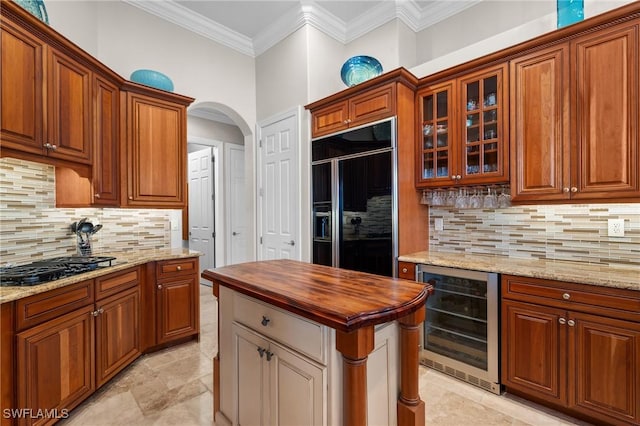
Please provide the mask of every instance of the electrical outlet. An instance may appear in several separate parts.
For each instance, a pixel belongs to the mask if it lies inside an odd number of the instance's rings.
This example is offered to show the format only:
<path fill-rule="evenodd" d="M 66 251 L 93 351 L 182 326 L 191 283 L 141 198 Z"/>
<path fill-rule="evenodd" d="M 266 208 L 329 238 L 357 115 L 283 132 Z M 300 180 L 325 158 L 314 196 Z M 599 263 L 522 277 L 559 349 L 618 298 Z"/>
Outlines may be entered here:
<path fill-rule="evenodd" d="M 434 225 L 436 231 L 443 231 L 444 229 L 444 227 L 443 218 L 435 218 Z"/>
<path fill-rule="evenodd" d="M 170 229 L 173 231 L 177 231 L 178 229 L 178 224 L 176 220 L 170 220 Z"/>
<path fill-rule="evenodd" d="M 623 237 L 624 235 L 624 219 L 608 219 L 608 236 L 613 237 Z"/>

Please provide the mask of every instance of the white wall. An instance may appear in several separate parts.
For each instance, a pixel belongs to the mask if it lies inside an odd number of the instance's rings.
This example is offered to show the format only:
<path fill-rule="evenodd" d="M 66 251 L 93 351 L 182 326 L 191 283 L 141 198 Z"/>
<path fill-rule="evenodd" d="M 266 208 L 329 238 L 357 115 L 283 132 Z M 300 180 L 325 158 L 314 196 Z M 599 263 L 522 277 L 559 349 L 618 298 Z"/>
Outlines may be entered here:
<path fill-rule="evenodd" d="M 201 137 L 235 144 L 244 144 L 244 136 L 237 126 L 209 120 L 187 115 L 187 125 L 189 136 Z"/>

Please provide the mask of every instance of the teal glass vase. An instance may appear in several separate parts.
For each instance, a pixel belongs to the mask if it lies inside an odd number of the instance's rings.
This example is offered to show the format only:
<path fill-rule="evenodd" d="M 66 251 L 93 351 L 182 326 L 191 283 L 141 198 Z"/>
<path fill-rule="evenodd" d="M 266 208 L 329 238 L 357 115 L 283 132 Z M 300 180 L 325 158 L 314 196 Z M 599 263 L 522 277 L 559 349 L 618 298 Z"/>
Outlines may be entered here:
<path fill-rule="evenodd" d="M 557 0 L 557 27 L 560 28 L 570 25 L 583 20 L 584 18 L 584 4 L 583 0 Z"/>
<path fill-rule="evenodd" d="M 46 10 L 45 5 L 43 0 L 14 0 L 14 2 L 21 6 L 21 7 L 29 12 L 48 25 L 49 23 L 48 15 Z"/>

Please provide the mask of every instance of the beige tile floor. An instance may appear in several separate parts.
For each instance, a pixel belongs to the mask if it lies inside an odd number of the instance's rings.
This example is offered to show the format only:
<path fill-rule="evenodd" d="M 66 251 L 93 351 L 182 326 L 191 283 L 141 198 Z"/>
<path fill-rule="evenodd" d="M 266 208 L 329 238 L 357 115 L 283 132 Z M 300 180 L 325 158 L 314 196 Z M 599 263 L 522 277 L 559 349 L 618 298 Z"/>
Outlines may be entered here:
<path fill-rule="evenodd" d="M 141 357 L 72 412 L 69 418 L 60 423 L 66 425 L 125 425 L 129 426 L 146 425 L 213 425 L 212 410 L 212 355 L 217 349 L 216 328 L 217 306 L 209 288 L 201 285 L 201 336 L 199 342 L 192 342 Z M 426 423 L 430 425 L 460 426 L 465 425 L 482 426 L 513 425 L 517 426 L 588 425 L 562 414 L 508 395 L 498 396 L 435 371 L 420 366 L 420 394 L 426 405 Z"/>

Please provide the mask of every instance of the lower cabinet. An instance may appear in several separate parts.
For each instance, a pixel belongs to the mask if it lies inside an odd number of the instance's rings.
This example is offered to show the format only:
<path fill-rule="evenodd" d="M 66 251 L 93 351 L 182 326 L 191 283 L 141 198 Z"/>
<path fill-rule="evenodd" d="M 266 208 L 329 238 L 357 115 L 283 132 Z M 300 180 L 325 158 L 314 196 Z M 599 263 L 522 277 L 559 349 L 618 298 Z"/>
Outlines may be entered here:
<path fill-rule="evenodd" d="M 199 333 L 199 295 L 198 258 L 158 261 L 156 267 L 156 332 L 156 344 L 164 344 L 185 337 L 191 336 Z"/>
<path fill-rule="evenodd" d="M 570 412 L 575 415 L 610 424 L 632 425 L 640 424 L 640 322 L 637 318 L 640 313 L 640 295 L 615 289 L 603 292 L 600 288 L 553 281 L 503 276 L 502 324 L 502 381 L 508 390 Z"/>
<path fill-rule="evenodd" d="M 290 312 L 239 293 L 219 285 L 218 290 L 219 322 L 219 352 L 214 363 L 219 365 L 214 385 L 219 391 L 214 394 L 215 423 L 219 425 L 343 425 L 343 357 L 336 349 L 336 334 L 335 330 Z M 391 322 L 375 328 L 374 348 L 367 358 L 367 393 L 368 398 L 367 415 L 370 424 L 397 425 L 397 400 L 399 392 L 398 374 L 398 323 Z"/>
<path fill-rule="evenodd" d="M 122 292 L 109 298 L 102 300 L 98 305 L 96 320 L 96 387 L 100 387 L 109 380 L 117 373 L 140 355 L 139 320 L 140 314 L 139 291 L 137 287 Z"/>
<path fill-rule="evenodd" d="M 71 410 L 95 390 L 94 371 L 94 349 L 93 304 L 73 312 L 43 323 L 17 334 L 17 408 L 32 409 L 34 414 L 41 410 L 56 410 L 60 417 L 64 415 L 64 410 Z M 23 417 L 19 419 L 19 424 L 36 425 L 50 423 L 52 418 Z"/>
<path fill-rule="evenodd" d="M 285 348 L 271 340 L 257 334 L 234 322 L 232 326 L 233 343 L 235 347 L 238 367 L 236 372 L 238 410 L 237 419 L 239 424 L 300 425 L 323 425 L 323 402 L 325 397 L 326 379 L 326 367 L 318 365 L 305 357 Z"/>

